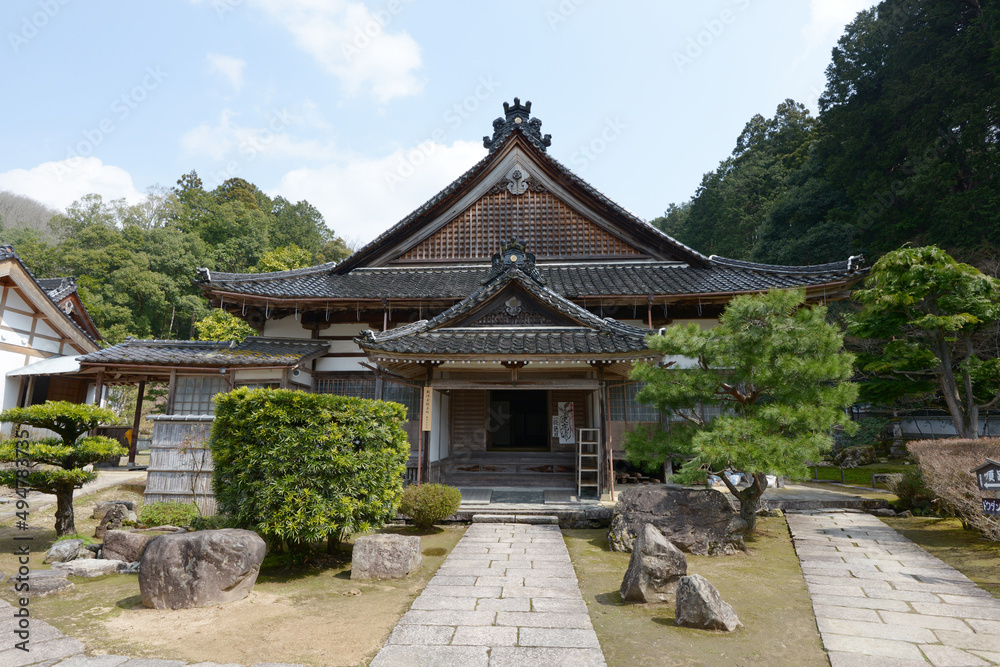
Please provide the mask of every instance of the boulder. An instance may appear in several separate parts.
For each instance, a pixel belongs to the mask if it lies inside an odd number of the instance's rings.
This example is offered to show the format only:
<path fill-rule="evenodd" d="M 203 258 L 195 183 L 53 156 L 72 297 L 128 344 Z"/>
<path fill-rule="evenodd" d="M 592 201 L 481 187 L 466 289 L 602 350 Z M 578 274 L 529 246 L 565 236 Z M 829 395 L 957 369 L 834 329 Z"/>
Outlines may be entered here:
<path fill-rule="evenodd" d="M 687 565 L 685 555 L 666 539 L 660 531 L 651 524 L 645 524 L 642 531 L 635 541 L 628 568 L 621 584 L 620 593 L 624 602 L 672 602 L 675 598 L 678 579 L 687 574 Z"/>
<path fill-rule="evenodd" d="M 65 562 L 73 560 L 78 557 L 84 541 L 81 539 L 70 539 L 56 542 L 48 551 L 42 563 L 47 563 Z"/>
<path fill-rule="evenodd" d="M 834 464 L 840 468 L 854 468 L 859 466 L 868 465 L 876 462 L 878 457 L 874 446 L 856 446 L 842 449 L 835 453 L 832 458 Z"/>
<path fill-rule="evenodd" d="M 137 504 L 135 501 L 127 500 L 112 500 L 108 501 L 99 501 L 93 512 L 93 519 L 102 520 L 109 509 L 115 505 L 122 505 L 130 512 L 135 513 L 137 509 Z"/>
<path fill-rule="evenodd" d="M 146 533 L 129 532 L 118 530 L 108 530 L 104 537 L 103 558 L 107 559 L 120 560 L 130 563 L 140 561 L 148 542 L 156 537 L 156 534 Z"/>
<path fill-rule="evenodd" d="M 86 549 L 81 549 L 78 554 L 75 560 L 79 560 L 94 559 L 98 557 L 96 553 L 90 550 Z"/>
<path fill-rule="evenodd" d="M 66 575 L 85 577 L 96 577 L 111 574 L 120 574 L 124 572 L 128 564 L 120 560 L 94 559 L 78 559 L 73 561 L 62 563 L 54 563 L 52 567 L 61 571 Z"/>
<path fill-rule="evenodd" d="M 894 510 L 887 508 L 876 508 L 867 510 L 869 514 L 879 517 L 892 517 L 896 516 L 896 512 Z"/>
<path fill-rule="evenodd" d="M 762 508 L 757 511 L 757 515 L 761 517 L 783 517 L 784 515 L 783 510 L 776 508 Z"/>
<path fill-rule="evenodd" d="M 733 631 L 741 624 L 733 608 L 722 599 L 716 588 L 700 575 L 694 575 L 681 577 L 677 586 L 675 615 L 677 624 L 683 626 L 703 629 L 722 630 L 729 632 Z"/>
<path fill-rule="evenodd" d="M 18 590 L 18 586 L 24 584 L 12 577 L 10 589 L 20 597 L 44 597 L 48 595 L 74 591 L 75 585 L 67 580 L 65 573 L 57 570 L 36 570 L 30 572 L 28 576 L 28 590 Z"/>
<path fill-rule="evenodd" d="M 611 550 L 622 552 L 632 551 L 633 542 L 645 523 L 653 524 L 674 546 L 685 552 L 700 555 L 731 554 L 746 548 L 742 537 L 748 526 L 732 508 L 723 493 L 709 489 L 689 489 L 665 485 L 634 488 L 622 493 L 614 509 L 608 537 Z"/>
<path fill-rule="evenodd" d="M 120 504 L 114 504 L 108 508 L 95 532 L 94 537 L 103 540 L 104 536 L 108 530 L 117 530 L 121 529 L 125 521 L 129 520 L 129 515 L 130 511 L 124 506 Z M 131 513 L 134 518 L 135 513 Z"/>
<path fill-rule="evenodd" d="M 139 584 L 143 605 L 159 609 L 174 609 L 211 606 L 241 600 L 249 594 L 257 578 L 266 550 L 264 540 L 251 531 L 236 529 L 221 529 L 163 535 L 148 543 L 140 561 Z"/>
<path fill-rule="evenodd" d="M 420 568 L 422 561 L 420 537 L 414 536 L 405 536 L 389 534 L 377 534 L 357 538 L 352 551 L 352 560 L 351 579 L 388 579 L 403 578 Z"/>

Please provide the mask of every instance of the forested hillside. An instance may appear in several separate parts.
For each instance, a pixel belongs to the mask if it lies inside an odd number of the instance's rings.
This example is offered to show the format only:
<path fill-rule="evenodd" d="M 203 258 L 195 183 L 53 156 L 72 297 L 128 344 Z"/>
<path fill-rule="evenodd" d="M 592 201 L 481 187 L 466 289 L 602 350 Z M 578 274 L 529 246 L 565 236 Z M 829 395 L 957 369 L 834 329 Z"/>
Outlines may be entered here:
<path fill-rule="evenodd" d="M 206 303 L 192 283 L 197 266 L 228 272 L 251 272 L 293 268 L 342 259 L 350 253 L 344 242 L 328 229 L 320 212 L 306 201 L 292 203 L 281 197 L 271 198 L 251 183 L 237 177 L 208 192 L 194 171 L 181 177 L 173 189 L 149 193 L 141 203 L 131 205 L 122 200 L 108 202 L 96 195 L 88 195 L 42 224 L 36 224 L 39 211 L 19 200 L 17 210 L 0 208 L 0 243 L 10 243 L 36 277 L 76 276 L 84 304 L 109 343 L 119 342 L 129 335 L 145 338 L 191 338 L 193 322 L 207 315 Z"/>
<path fill-rule="evenodd" d="M 690 202 L 671 206 L 653 224 L 702 252 L 762 262 L 797 265 L 842 260 L 851 254 L 864 254 L 869 262 L 905 243 L 939 245 L 963 261 L 995 267 L 1000 248 L 1000 2 L 995 0 L 885 0 L 850 23 L 834 51 L 816 118 L 800 104 L 786 99 L 771 118 L 755 115 L 738 138 L 733 153 L 705 177 Z"/>

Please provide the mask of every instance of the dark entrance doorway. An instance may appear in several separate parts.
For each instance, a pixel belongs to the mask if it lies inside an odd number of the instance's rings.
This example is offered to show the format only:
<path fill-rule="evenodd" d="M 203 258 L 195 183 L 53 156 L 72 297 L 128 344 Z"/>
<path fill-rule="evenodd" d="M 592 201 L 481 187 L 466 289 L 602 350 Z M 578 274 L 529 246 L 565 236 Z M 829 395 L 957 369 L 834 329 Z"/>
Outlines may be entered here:
<path fill-rule="evenodd" d="M 489 418 L 490 448 L 496 450 L 539 451 L 549 451 L 550 433 L 548 413 L 548 397 L 546 391 L 532 390 L 501 390 L 491 392 Z"/>

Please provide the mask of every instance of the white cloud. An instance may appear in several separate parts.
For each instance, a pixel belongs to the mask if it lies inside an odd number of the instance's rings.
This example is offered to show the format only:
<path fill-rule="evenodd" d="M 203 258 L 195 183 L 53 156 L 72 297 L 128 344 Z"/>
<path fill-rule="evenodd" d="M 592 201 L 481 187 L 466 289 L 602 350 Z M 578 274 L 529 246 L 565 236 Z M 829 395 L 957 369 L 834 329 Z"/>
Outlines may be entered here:
<path fill-rule="evenodd" d="M 807 45 L 807 52 L 817 45 L 835 44 L 842 34 L 846 25 L 854 20 L 857 14 L 861 11 L 869 8 L 875 4 L 875 0 L 810 0 L 810 21 L 802 29 L 802 35 Z"/>
<path fill-rule="evenodd" d="M 133 204 L 139 201 L 145 196 L 135 188 L 131 175 L 122 168 L 105 164 L 97 157 L 75 157 L 56 162 L 46 162 L 30 169 L 15 169 L 0 173 L 0 189 L 28 196 L 48 206 L 62 210 L 86 194 L 99 194 L 106 200 L 124 198 Z"/>
<path fill-rule="evenodd" d="M 234 157 L 246 161 L 260 155 L 275 159 L 287 158 L 301 160 L 325 160 L 336 156 L 332 144 L 311 140 L 300 140 L 285 130 L 295 126 L 316 127 L 319 121 L 314 105 L 308 104 L 301 110 L 282 109 L 273 112 L 262 122 L 255 126 L 241 126 L 235 121 L 237 113 L 230 109 L 223 109 L 216 123 L 203 123 L 182 135 L 181 146 L 188 155 L 206 155 L 216 161 Z"/>
<path fill-rule="evenodd" d="M 423 81 L 414 74 L 421 66 L 420 46 L 404 31 L 394 31 L 392 24 L 400 13 L 406 11 L 412 0 L 385 3 L 376 10 L 369 9 L 364 3 L 345 0 L 253 0 L 253 4 L 265 11 L 292 34 L 298 47 L 311 55 L 328 71 L 342 81 L 348 93 L 353 94 L 367 88 L 382 104 L 394 98 L 417 94 L 423 89 Z"/>
<path fill-rule="evenodd" d="M 482 158 L 486 152 L 481 142 L 454 141 L 451 145 L 429 142 L 408 150 L 400 148 L 388 156 L 340 161 L 317 168 L 296 169 L 286 174 L 274 194 L 280 194 L 292 201 L 306 199 L 320 210 L 330 228 L 350 242 L 367 242 L 394 224 L 430 198 Z"/>
<path fill-rule="evenodd" d="M 214 53 L 209 53 L 206 57 L 209 67 L 209 73 L 220 73 L 229 83 L 236 92 L 240 91 L 243 85 L 243 72 L 246 65 L 246 61 L 235 57 Z"/>

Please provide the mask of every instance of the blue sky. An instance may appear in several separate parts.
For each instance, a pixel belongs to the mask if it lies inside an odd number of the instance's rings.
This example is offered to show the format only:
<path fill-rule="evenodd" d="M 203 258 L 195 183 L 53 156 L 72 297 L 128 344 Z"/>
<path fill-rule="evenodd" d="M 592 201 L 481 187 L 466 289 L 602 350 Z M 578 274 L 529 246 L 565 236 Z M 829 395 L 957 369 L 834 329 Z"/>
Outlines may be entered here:
<path fill-rule="evenodd" d="M 314 203 L 334 231 L 353 242 L 367 241 L 396 222 L 485 155 L 482 141 L 507 100 L 530 100 L 552 142 L 549 153 L 638 216 L 650 219 L 693 194 L 703 175 L 729 154 L 741 129 L 754 113 L 769 115 L 788 96 L 815 110 L 831 51 L 847 22 L 874 0 L 715 0 L 689 1 L 531 0 L 519 3 L 446 0 L 101 0 L 5 0 L 0 6 L 0 56 L 7 93 L 0 117 L 0 187 L 63 208 L 87 192 L 136 201 L 152 186 L 169 187 L 194 168 L 210 188 L 233 175 L 248 179 L 270 194 Z"/>

